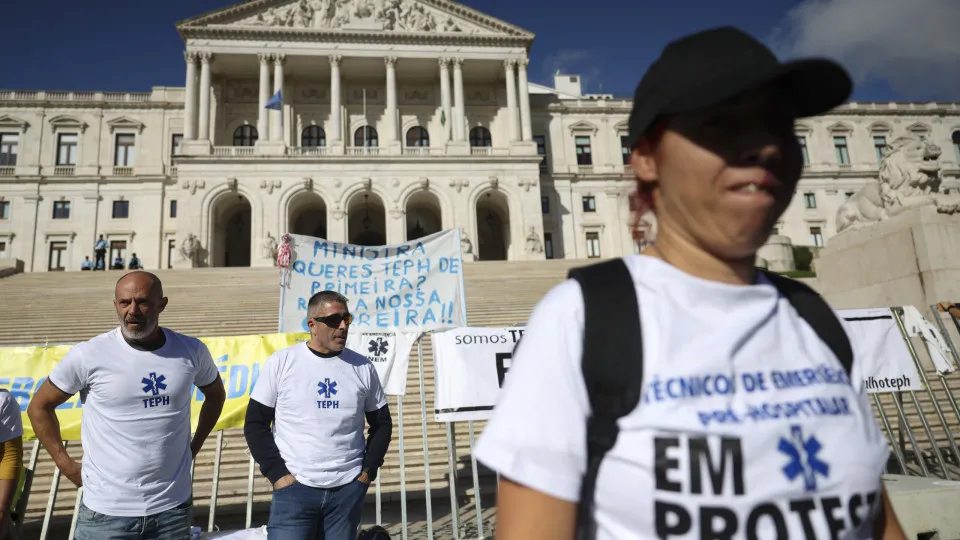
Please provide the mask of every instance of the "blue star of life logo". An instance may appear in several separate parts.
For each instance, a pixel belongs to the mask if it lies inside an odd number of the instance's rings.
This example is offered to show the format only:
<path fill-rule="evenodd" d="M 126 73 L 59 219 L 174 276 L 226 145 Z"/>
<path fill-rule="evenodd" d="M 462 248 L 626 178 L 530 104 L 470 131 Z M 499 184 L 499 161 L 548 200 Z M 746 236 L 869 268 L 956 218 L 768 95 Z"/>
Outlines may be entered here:
<path fill-rule="evenodd" d="M 162 374 L 158 375 L 152 371 L 148 377 L 142 378 L 143 388 L 143 393 L 152 393 L 153 396 L 159 395 L 160 391 L 165 390 L 167 386 L 164 382 L 166 377 Z"/>
<path fill-rule="evenodd" d="M 791 426 L 791 438 L 780 437 L 778 446 L 778 450 L 790 459 L 781 470 L 790 482 L 802 475 L 804 482 L 805 491 L 811 492 L 816 490 L 818 474 L 824 478 L 829 478 L 829 465 L 820 459 L 818 455 L 823 448 L 821 443 L 813 435 L 805 439 L 800 426 Z"/>
<path fill-rule="evenodd" d="M 318 393 L 326 399 L 330 399 L 332 395 L 337 395 L 337 383 L 327 378 L 322 381 L 318 383 Z"/>

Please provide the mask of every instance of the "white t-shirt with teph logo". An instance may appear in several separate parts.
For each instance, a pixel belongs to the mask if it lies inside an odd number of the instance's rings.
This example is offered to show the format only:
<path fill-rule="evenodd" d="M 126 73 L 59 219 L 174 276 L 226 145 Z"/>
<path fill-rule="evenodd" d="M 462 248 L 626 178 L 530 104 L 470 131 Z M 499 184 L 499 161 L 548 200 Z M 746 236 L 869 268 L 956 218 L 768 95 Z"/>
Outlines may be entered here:
<path fill-rule="evenodd" d="M 625 258 L 636 287 L 641 314 L 644 355 L 644 392 L 639 407 L 619 421 L 620 432 L 616 444 L 601 463 L 595 497 L 598 540 L 623 540 L 689 538 L 870 538 L 872 522 L 880 504 L 881 476 L 890 452 L 862 389 L 857 360 L 853 363 L 852 386 L 840 363 L 824 342 L 770 283 L 738 287 L 698 279 L 654 258 L 636 255 Z M 532 313 L 490 420 L 475 450 L 476 459 L 514 481 L 559 499 L 576 502 L 586 465 L 585 435 L 589 404 L 581 368 L 583 344 L 584 306 L 579 285 L 570 279 L 549 292 Z"/>
<path fill-rule="evenodd" d="M 131 517 L 147 516 L 173 508 L 187 501 L 191 495 L 191 407 L 193 386 L 206 386 L 217 380 L 218 370 L 206 345 L 197 339 L 164 328 L 166 342 L 159 350 L 142 351 L 129 346 L 118 328 L 72 347 L 51 373 L 48 381 L 67 394 L 81 393 L 82 409 L 81 423 L 83 503 L 93 511 L 110 516 Z"/>
<path fill-rule="evenodd" d="M 251 393 L 251 399 L 275 409 L 274 438 L 286 466 L 299 482 L 312 487 L 329 488 L 344 485 L 352 481 L 361 473 L 365 451 L 365 413 L 375 411 L 386 405 L 386 398 L 376 370 L 370 360 L 347 348 L 338 357 L 324 358 L 312 353 L 304 342 L 276 352 L 268 358 Z"/>

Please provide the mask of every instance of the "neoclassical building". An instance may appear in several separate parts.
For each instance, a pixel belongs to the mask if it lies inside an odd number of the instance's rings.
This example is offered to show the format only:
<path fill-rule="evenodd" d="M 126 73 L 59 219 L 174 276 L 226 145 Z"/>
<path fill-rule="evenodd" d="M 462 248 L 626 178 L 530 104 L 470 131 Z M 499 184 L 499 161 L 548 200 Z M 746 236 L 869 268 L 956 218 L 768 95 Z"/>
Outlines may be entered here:
<path fill-rule="evenodd" d="M 185 42 L 185 87 L 156 87 L 147 93 L 0 90 L 0 257 L 20 259 L 26 271 L 77 270 L 101 234 L 111 247 L 108 258 L 138 256 L 146 269 L 191 266 L 269 266 L 272 244 L 284 231 L 367 245 L 397 243 L 456 226 L 469 241 L 470 256 L 481 260 L 606 257 L 636 250 L 628 227 L 632 178 L 625 165 L 624 137 L 631 100 L 583 93 L 578 75 L 557 74 L 552 89 L 528 81 L 528 54 L 535 38 L 530 32 L 448 0 L 253 0 L 179 22 L 177 27 Z M 808 163 L 797 196 L 777 229 L 795 245 L 821 246 L 835 231 L 834 216 L 845 198 L 877 176 L 878 161 L 886 142 L 906 133 L 921 134 L 938 144 L 946 183 L 960 177 L 960 103 L 852 103 L 796 126 Z M 180 248 L 191 235 L 200 247 L 194 263 L 180 255 Z"/>

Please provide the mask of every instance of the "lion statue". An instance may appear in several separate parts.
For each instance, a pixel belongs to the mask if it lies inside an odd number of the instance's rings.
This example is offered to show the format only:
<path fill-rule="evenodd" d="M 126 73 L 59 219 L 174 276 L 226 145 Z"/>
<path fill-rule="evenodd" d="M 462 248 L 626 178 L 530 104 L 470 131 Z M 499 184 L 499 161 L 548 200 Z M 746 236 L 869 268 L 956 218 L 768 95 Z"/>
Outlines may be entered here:
<path fill-rule="evenodd" d="M 944 205 L 940 199 L 941 171 L 939 160 L 942 151 L 939 146 L 918 135 L 907 135 L 896 139 L 888 144 L 879 168 L 878 180 L 862 188 L 841 205 L 836 216 L 836 227 L 838 233 L 872 223 L 878 222 L 911 208 L 933 204 L 938 206 L 938 210 L 948 213 L 955 213 L 957 205 Z"/>

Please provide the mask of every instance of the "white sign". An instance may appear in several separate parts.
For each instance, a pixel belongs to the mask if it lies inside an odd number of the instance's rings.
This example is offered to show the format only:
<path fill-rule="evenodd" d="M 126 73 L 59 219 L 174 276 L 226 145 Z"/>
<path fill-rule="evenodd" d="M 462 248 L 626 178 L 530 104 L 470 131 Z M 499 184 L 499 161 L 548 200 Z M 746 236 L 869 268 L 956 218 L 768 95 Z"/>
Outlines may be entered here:
<path fill-rule="evenodd" d="M 837 314 L 847 322 L 851 344 L 858 355 L 856 359 L 862 380 L 862 386 L 868 393 L 883 393 L 924 389 L 916 366 L 890 308 L 873 309 L 837 310 Z"/>
<path fill-rule="evenodd" d="M 446 422 L 488 419 L 495 404 L 497 396 L 509 369 L 514 348 L 524 332 L 524 327 L 503 328 L 460 328 L 444 332 L 431 334 L 435 371 L 435 411 L 437 421 Z"/>
<path fill-rule="evenodd" d="M 403 244 L 373 247 L 343 244 L 303 235 L 292 235 L 291 264 L 281 291 L 279 333 L 306 332 L 307 303 L 313 294 L 326 290 L 332 290 L 347 296 L 354 319 L 351 329 L 362 332 L 383 332 L 387 331 L 420 332 L 466 326 L 466 316 L 460 236 L 459 229 L 452 229 Z"/>
<path fill-rule="evenodd" d="M 405 395 L 410 354 L 412 345 L 420 335 L 416 333 L 388 332 L 378 333 L 369 333 L 351 332 L 348 336 L 346 347 L 366 357 L 375 367 L 384 390 L 387 395 Z"/>
<path fill-rule="evenodd" d="M 510 366 L 515 346 L 524 332 L 524 327 L 503 328 L 460 328 L 431 335 L 435 366 L 435 411 L 437 421 L 446 422 L 489 419 L 501 386 Z M 856 359 L 861 376 L 862 387 L 869 393 L 893 392 L 923 389 L 920 377 L 890 309 L 864 309 L 860 310 L 838 310 L 837 315 L 847 321 L 851 345 L 859 355 Z"/>

